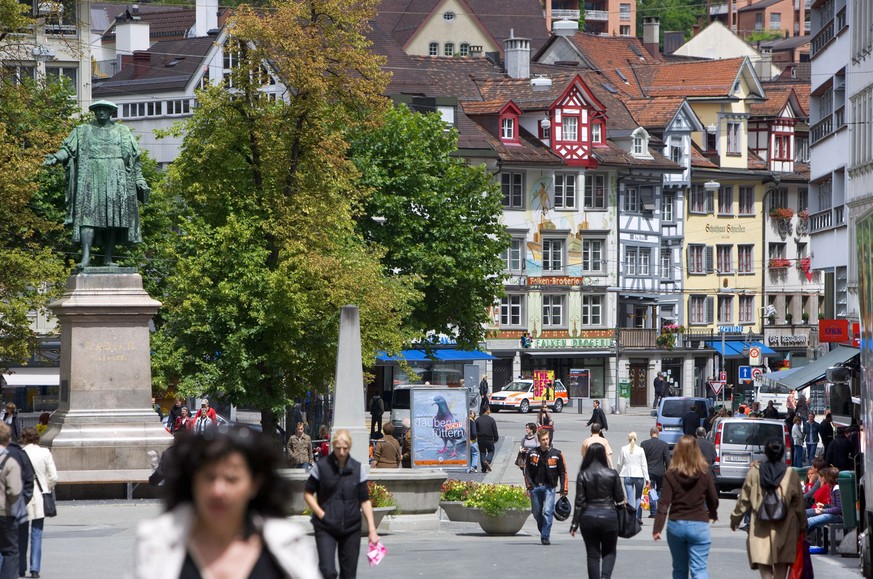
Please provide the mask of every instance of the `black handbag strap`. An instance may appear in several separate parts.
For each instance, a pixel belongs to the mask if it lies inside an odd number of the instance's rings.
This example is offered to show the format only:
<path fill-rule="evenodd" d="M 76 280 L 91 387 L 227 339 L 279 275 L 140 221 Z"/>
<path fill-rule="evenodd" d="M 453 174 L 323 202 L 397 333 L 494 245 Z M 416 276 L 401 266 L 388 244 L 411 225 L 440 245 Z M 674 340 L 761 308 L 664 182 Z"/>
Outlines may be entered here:
<path fill-rule="evenodd" d="M 34 478 L 41 494 L 44 494 L 44 492 L 41 486 L 38 475 L 34 472 Z M 3 468 L 1 467 L 0 467 L 1 470 Z"/>

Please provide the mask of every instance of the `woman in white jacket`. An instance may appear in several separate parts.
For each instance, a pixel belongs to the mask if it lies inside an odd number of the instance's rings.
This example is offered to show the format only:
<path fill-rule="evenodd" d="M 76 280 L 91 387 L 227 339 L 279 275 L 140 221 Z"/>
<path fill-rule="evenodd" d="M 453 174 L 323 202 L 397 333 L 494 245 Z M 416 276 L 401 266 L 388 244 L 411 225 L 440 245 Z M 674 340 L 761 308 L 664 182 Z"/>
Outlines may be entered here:
<path fill-rule="evenodd" d="M 28 520 L 30 524 L 30 552 L 29 567 L 32 578 L 40 578 L 42 542 L 45 514 L 42 493 L 51 493 L 58 479 L 56 466 L 50 450 L 39 445 L 40 436 L 35 428 L 28 427 L 22 430 L 21 441 L 24 450 L 33 465 L 35 479 L 33 497 L 27 506 Z M 23 562 L 27 553 L 22 551 L 19 556 Z"/>
<path fill-rule="evenodd" d="M 650 481 L 648 472 L 647 461 L 644 450 L 636 443 L 637 437 L 636 432 L 629 432 L 628 437 L 629 444 L 622 447 L 617 465 L 624 487 L 628 504 L 636 509 L 638 519 L 642 524 L 642 516 L 641 501 L 644 484 Z"/>

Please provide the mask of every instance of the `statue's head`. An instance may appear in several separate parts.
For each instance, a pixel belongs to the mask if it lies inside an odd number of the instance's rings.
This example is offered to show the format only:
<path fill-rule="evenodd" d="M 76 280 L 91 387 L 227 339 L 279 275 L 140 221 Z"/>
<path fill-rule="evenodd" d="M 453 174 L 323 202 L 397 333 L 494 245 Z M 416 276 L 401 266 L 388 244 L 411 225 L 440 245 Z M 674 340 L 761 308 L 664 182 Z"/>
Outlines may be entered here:
<path fill-rule="evenodd" d="M 98 122 L 102 124 L 107 122 L 117 110 L 117 104 L 104 100 L 100 100 L 91 104 L 89 108 L 94 114 Z"/>

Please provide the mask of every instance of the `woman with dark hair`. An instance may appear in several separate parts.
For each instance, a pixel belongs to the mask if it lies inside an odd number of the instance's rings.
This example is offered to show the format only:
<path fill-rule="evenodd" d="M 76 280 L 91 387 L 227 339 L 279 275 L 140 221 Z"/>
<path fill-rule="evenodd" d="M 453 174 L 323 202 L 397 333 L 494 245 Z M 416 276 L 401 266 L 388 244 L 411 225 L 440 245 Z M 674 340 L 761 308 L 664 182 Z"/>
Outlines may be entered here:
<path fill-rule="evenodd" d="M 8 402 L 5 407 L 3 419 L 4 422 L 9 425 L 12 431 L 12 442 L 18 442 L 20 438 L 21 432 L 20 424 L 18 420 L 18 413 L 16 405 L 12 402 Z"/>
<path fill-rule="evenodd" d="M 615 564 L 618 529 L 616 505 L 626 502 L 621 480 L 617 472 L 609 467 L 604 446 L 600 444 L 592 444 L 585 454 L 577 479 L 576 487 L 575 510 L 570 530 L 571 536 L 575 536 L 577 529 L 580 530 L 586 546 L 588 579 L 608 579 L 611 575 Z"/>
<path fill-rule="evenodd" d="M 290 513 L 290 482 L 277 474 L 281 459 L 277 446 L 262 434 L 246 427 L 222 425 L 197 436 L 183 434 L 177 439 L 169 460 L 164 499 L 167 512 L 155 519 L 141 523 L 137 531 L 134 576 L 138 579 L 196 579 L 209 577 L 318 579 L 315 549 L 304 530 L 285 519 Z"/>
<path fill-rule="evenodd" d="M 536 434 L 537 430 L 537 424 L 534 422 L 530 422 L 525 425 L 525 434 L 522 439 L 518 454 L 516 460 L 516 464 L 523 472 L 525 467 L 527 453 L 532 449 L 537 448 L 539 444 Z"/>
<path fill-rule="evenodd" d="M 33 578 L 40 578 L 42 539 L 45 515 L 42 493 L 51 493 L 58 479 L 57 469 L 50 450 L 39 445 L 40 435 L 34 427 L 23 428 L 21 439 L 24 451 L 30 460 L 34 471 L 34 490 L 32 499 L 27 505 L 28 520 L 30 524 L 30 550 L 29 569 Z M 24 577 L 28 534 L 25 522 L 23 532 L 24 541 L 19 553 L 19 576 Z"/>
<path fill-rule="evenodd" d="M 747 511 L 752 513 L 747 540 L 747 547 L 749 562 L 752 569 L 758 569 L 763 579 L 785 578 L 795 558 L 798 535 L 806 532 L 807 524 L 799 477 L 794 469 L 789 469 L 786 463 L 784 442 L 772 439 L 765 446 L 766 461 L 752 463 L 731 516 L 731 528 L 735 532 Z M 773 490 L 783 501 L 787 514 L 782 521 L 762 521 L 758 514 L 766 492 Z"/>
<path fill-rule="evenodd" d="M 708 579 L 708 558 L 711 542 L 709 522 L 717 520 L 718 496 L 708 461 L 704 458 L 694 437 L 684 434 L 675 445 L 670 465 L 665 476 L 653 530 L 653 540 L 660 540 L 662 530 L 669 515 L 669 524 L 667 528 L 667 539 L 672 558 L 673 577 L 687 577 L 690 571 L 692 579 Z"/>
<path fill-rule="evenodd" d="M 327 456 L 319 460 L 311 470 L 305 488 L 304 499 L 313 513 L 312 520 L 318 553 L 319 569 L 324 579 L 337 579 L 336 559 L 339 559 L 339 577 L 346 578 L 355 578 L 361 541 L 362 513 L 368 524 L 368 536 L 370 545 L 376 545 L 379 541 L 374 520 L 367 482 L 367 472 L 360 462 L 350 457 L 352 440 L 348 429 L 335 430 L 332 443 L 333 451 Z"/>
<path fill-rule="evenodd" d="M 538 414 L 537 421 L 538 428 L 544 428 L 549 430 L 551 435 L 550 441 L 554 443 L 554 422 L 548 410 L 548 406 L 546 400 L 543 400 Z"/>

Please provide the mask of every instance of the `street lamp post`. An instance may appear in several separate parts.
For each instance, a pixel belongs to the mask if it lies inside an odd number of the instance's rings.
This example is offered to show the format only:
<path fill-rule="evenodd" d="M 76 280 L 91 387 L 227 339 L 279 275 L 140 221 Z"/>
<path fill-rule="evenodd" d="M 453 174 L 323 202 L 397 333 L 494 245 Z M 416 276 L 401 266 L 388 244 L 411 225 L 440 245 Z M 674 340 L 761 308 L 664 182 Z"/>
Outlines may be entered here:
<path fill-rule="evenodd" d="M 613 412 L 616 414 L 620 414 L 620 399 L 619 376 L 620 369 L 619 365 L 620 353 L 620 331 L 618 327 L 615 328 L 615 337 L 614 341 L 615 347 L 615 386 L 614 407 Z"/>

